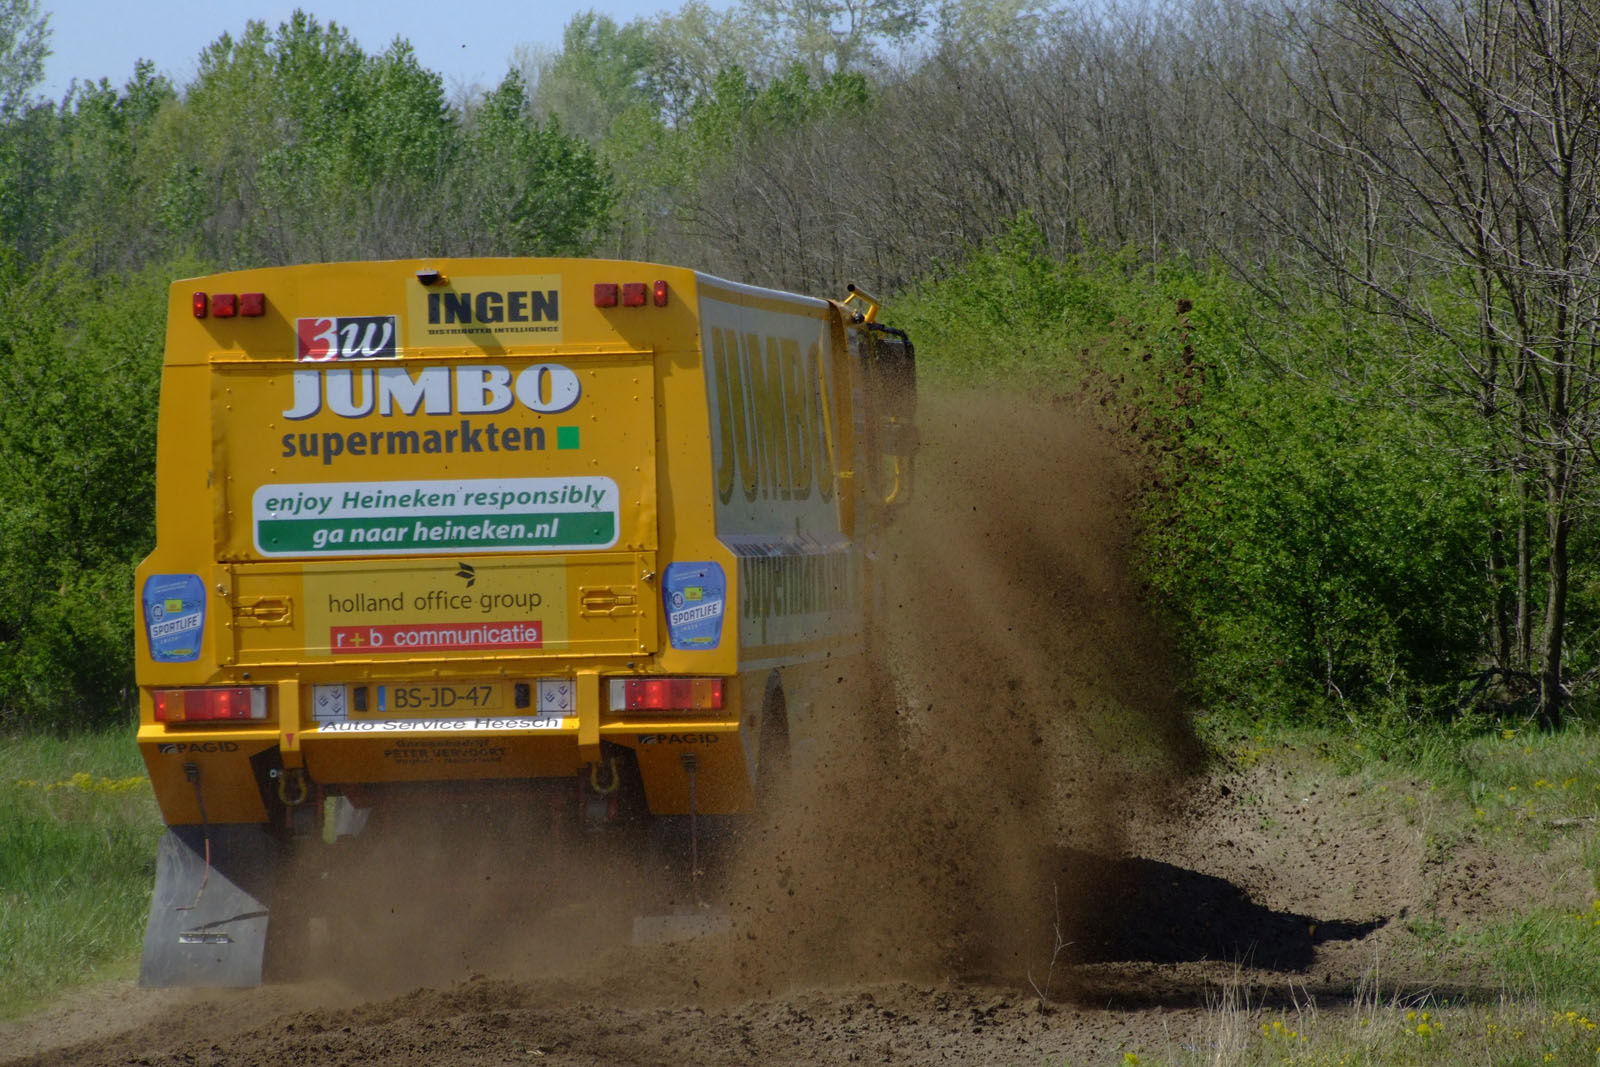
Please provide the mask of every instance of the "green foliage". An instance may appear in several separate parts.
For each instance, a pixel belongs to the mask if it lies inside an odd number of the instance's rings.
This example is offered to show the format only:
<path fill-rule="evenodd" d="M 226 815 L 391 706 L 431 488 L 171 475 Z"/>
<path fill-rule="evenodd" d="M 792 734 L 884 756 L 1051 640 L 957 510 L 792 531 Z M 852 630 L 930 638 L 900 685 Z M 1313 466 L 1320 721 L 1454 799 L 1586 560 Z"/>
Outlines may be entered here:
<path fill-rule="evenodd" d="M 144 147 L 163 109 L 176 98 L 172 86 L 143 61 L 121 91 L 105 79 L 92 83 L 76 83 L 59 108 L 39 104 L 0 126 L 0 228 L 25 263 L 47 258 L 60 242 L 72 242 L 76 254 L 92 269 L 109 269 L 141 261 L 153 252 L 154 237 L 144 217 L 141 193 Z"/>
<path fill-rule="evenodd" d="M 1176 368 L 1181 375 L 1186 334 L 1176 312 L 1180 300 L 1208 299 L 1221 306 L 1236 298 L 1222 275 L 1202 274 L 1180 259 L 1153 270 L 1130 251 L 1097 253 L 1061 258 L 1051 252 L 1034 220 L 1026 215 L 1012 223 L 1003 234 L 964 255 L 957 266 L 942 266 L 893 301 L 894 320 L 916 338 L 920 373 L 938 384 L 1048 390 L 1058 397 L 1111 403 L 1107 390 L 1127 386 L 1118 401 L 1149 401 L 1142 386 L 1160 386 L 1176 399 L 1174 384 L 1160 385 L 1161 374 Z"/>
<path fill-rule="evenodd" d="M 950 53 L 1001 56 L 1020 54 L 1052 28 L 1056 18 L 1051 5 L 1033 0 L 941 0 L 936 5 L 935 38 L 943 49 Z"/>
<path fill-rule="evenodd" d="M 119 91 L 107 81 L 76 85 L 64 108 L 68 113 L 56 178 L 60 207 L 57 217 L 63 235 L 73 235 L 91 271 L 131 268 L 157 254 L 159 230 L 151 233 L 143 216 L 144 146 L 163 110 L 176 102 L 176 91 L 147 61 L 139 61 L 131 79 Z"/>
<path fill-rule="evenodd" d="M 781 42 L 782 53 L 798 56 L 800 64 L 818 78 L 866 67 L 880 60 L 882 47 L 907 43 L 926 23 L 926 0 L 745 0 L 744 6 L 755 23 L 762 28 L 771 42 Z"/>
<path fill-rule="evenodd" d="M 65 118 L 52 107 L 41 106 L 28 109 L 23 115 L 4 124 L 0 137 L 0 231 L 9 247 L 26 261 L 39 259 L 57 239 L 54 220 L 63 199 L 63 192 L 56 180 L 56 158 L 60 149 Z"/>
<path fill-rule="evenodd" d="M 594 151 L 586 143 L 566 135 L 555 117 L 536 123 L 528 114 L 523 83 L 517 72 L 510 72 L 495 91 L 489 94 L 474 113 L 466 149 L 479 164 L 472 202 L 489 252 L 501 254 L 577 255 L 588 249 L 609 224 L 615 197 L 610 176 Z"/>
<path fill-rule="evenodd" d="M 776 76 L 760 80 L 737 63 L 719 69 L 704 85 L 692 90 L 668 87 L 659 68 L 651 69 L 633 90 L 618 93 L 618 108 L 599 147 L 619 178 L 618 238 L 637 254 L 649 256 L 674 221 L 693 213 L 683 210 L 696 191 L 719 179 L 745 187 L 738 171 L 751 160 L 783 151 L 784 139 L 830 125 L 862 120 L 876 103 L 871 82 L 856 71 L 839 72 L 817 81 L 805 66 L 793 63 Z M 659 54 L 666 46 L 654 45 Z"/>
<path fill-rule="evenodd" d="M 1329 710 L 1371 712 L 1382 706 L 1439 712 L 1482 650 L 1481 624 L 1488 588 L 1480 555 L 1487 534 L 1480 483 L 1459 457 L 1432 445 L 1424 416 L 1387 402 L 1380 391 L 1349 394 L 1324 381 L 1215 379 L 1194 414 L 1195 426 L 1169 461 L 1169 491 L 1157 503 L 1148 542 L 1150 579 L 1172 608 L 1176 628 L 1192 651 L 1201 700 L 1209 706 L 1248 709 L 1255 715 Z"/>
<path fill-rule="evenodd" d="M 29 96 L 43 78 L 43 60 L 50 54 L 48 44 L 49 37 L 48 14 L 40 14 L 38 0 L 0 0 L 0 119 L 12 120 L 26 107 Z"/>
<path fill-rule="evenodd" d="M 408 42 L 396 40 L 382 53 L 366 54 L 345 29 L 299 12 L 276 28 L 250 21 L 238 36 L 225 34 L 201 53 L 196 79 L 179 93 L 143 63 L 120 92 L 106 82 L 80 87 L 59 111 L 46 108 L 6 127 L 0 137 L 0 167 L 17 179 L 0 186 L 0 218 L 30 261 L 45 255 L 58 241 L 71 241 L 92 271 L 122 270 L 165 256 L 193 254 L 218 267 L 424 254 L 557 254 L 590 251 L 608 222 L 614 193 L 606 166 L 586 143 L 568 134 L 555 118 L 536 123 L 526 116 L 519 83 L 451 107 L 439 75 L 422 67 Z M 504 122 L 507 96 L 515 117 Z"/>
<path fill-rule="evenodd" d="M 1446 713 L 1482 654 L 1489 585 L 1482 561 L 1491 503 L 1466 451 L 1441 446 L 1437 422 L 1472 425 L 1436 403 L 1404 399 L 1385 367 L 1398 338 L 1381 331 L 1361 334 L 1311 300 L 1278 327 L 1238 285 L 1175 260 L 1152 269 L 1130 254 L 1094 253 L 1061 261 L 1050 254 L 1038 229 L 1026 217 L 934 281 L 923 283 L 895 302 L 895 319 L 918 339 L 919 360 L 928 381 L 1048 391 L 1094 413 L 1145 470 L 1150 486 L 1142 504 L 1144 574 L 1192 668 L 1193 692 L 1203 706 L 1257 716 L 1350 713 L 1371 718 Z M 1255 358 L 1245 342 L 1269 337 L 1277 364 Z"/>
<path fill-rule="evenodd" d="M 857 72 L 839 72 L 817 81 L 806 67 L 796 64 L 764 85 L 758 85 L 744 69 L 736 66 L 722 70 L 714 79 L 710 93 L 698 99 L 690 109 L 684 132 L 700 165 L 725 162 L 741 147 L 766 143 L 772 136 L 792 131 L 812 122 L 862 115 L 870 106 L 873 98 L 869 83 Z"/>
<path fill-rule="evenodd" d="M 568 129 L 595 144 L 610 136 L 619 117 L 640 108 L 654 121 L 665 105 L 665 92 L 656 79 L 661 48 L 657 35 L 642 20 L 619 26 L 609 17 L 590 11 L 575 14 L 564 29 L 563 48 L 540 70 L 533 94 L 534 109 L 541 114 L 559 116 Z"/>
<path fill-rule="evenodd" d="M 383 221 L 376 213 L 397 203 L 419 203 L 458 156 L 458 120 L 446 103 L 440 76 L 420 66 L 409 44 L 399 39 L 380 55 L 367 55 L 342 27 L 298 13 L 270 33 L 262 22 L 251 22 L 237 39 L 225 34 L 202 54 L 199 73 L 176 120 L 190 134 L 163 147 L 168 163 L 159 177 L 166 201 L 201 206 L 200 217 L 217 225 L 202 249 L 222 263 L 322 259 L 378 253 L 370 235 Z"/>
<path fill-rule="evenodd" d="M 165 310 L 165 280 L 175 266 L 164 264 L 114 286 L 101 286 L 72 260 L 28 272 L 10 260 L 0 266 L 0 452 L 8 458 L 0 473 L 0 724 L 71 729 L 121 720 L 133 710 L 131 569 L 151 546 L 155 422 Z"/>

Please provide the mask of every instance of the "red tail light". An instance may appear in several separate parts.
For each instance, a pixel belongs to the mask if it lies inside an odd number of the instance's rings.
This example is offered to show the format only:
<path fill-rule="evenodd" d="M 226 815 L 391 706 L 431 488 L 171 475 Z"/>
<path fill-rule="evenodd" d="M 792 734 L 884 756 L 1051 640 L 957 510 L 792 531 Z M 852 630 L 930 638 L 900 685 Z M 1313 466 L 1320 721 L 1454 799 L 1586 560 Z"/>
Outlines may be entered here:
<path fill-rule="evenodd" d="M 666 307 L 668 300 L 668 286 L 666 280 L 658 280 L 652 284 L 643 282 L 621 283 L 596 283 L 594 287 L 594 305 L 600 308 L 628 307 L 632 308 L 643 307 L 650 303 L 657 307 Z"/>
<path fill-rule="evenodd" d="M 647 678 L 623 678 L 611 679 L 609 685 L 610 706 L 613 711 L 648 711 L 719 710 L 723 708 L 724 696 L 724 680 L 720 678 L 651 677 Z"/>
<path fill-rule="evenodd" d="M 263 687 L 216 687 L 210 688 L 152 690 L 155 720 L 159 722 L 203 722 L 264 720 L 267 716 L 267 689 Z"/>
<path fill-rule="evenodd" d="M 265 293 L 245 293 L 241 294 L 225 293 L 210 294 L 200 291 L 192 293 L 192 310 L 195 318 L 203 319 L 210 315 L 219 318 L 227 318 L 236 316 L 259 317 L 265 314 Z"/>

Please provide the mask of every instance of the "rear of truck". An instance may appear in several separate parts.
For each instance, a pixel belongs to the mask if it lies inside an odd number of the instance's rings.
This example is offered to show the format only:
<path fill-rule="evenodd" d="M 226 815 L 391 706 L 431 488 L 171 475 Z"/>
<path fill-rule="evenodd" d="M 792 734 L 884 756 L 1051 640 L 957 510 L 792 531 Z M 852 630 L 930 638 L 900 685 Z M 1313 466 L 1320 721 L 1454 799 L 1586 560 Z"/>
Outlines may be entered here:
<path fill-rule="evenodd" d="M 737 813 L 751 809 L 758 770 L 762 675 L 741 669 L 736 607 L 741 560 L 719 539 L 700 287 L 714 282 L 688 270 L 635 263 L 555 260 L 422 260 L 262 269 L 187 280 L 172 287 L 158 439 L 157 546 L 137 572 L 140 745 L 166 824 L 140 979 L 147 985 L 257 983 L 273 908 L 296 888 L 282 884 L 286 852 L 297 838 L 334 839 L 386 804 L 425 803 L 430 789 L 495 789 L 587 830 L 636 814 Z M 831 302 L 721 287 L 721 301 L 759 301 L 768 319 L 811 341 L 810 380 L 793 388 L 842 400 L 844 310 Z"/>

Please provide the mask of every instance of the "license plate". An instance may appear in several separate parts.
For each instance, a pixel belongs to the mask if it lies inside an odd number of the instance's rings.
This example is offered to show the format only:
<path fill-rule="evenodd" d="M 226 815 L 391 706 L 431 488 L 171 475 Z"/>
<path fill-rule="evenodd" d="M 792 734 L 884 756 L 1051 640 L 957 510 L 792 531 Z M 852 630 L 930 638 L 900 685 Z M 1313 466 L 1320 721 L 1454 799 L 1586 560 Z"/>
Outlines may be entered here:
<path fill-rule="evenodd" d="M 419 714 L 454 711 L 496 710 L 503 706 L 503 686 L 492 683 L 468 684 L 430 684 L 416 685 L 381 685 L 377 687 L 377 711 L 381 713 L 400 714 Z"/>

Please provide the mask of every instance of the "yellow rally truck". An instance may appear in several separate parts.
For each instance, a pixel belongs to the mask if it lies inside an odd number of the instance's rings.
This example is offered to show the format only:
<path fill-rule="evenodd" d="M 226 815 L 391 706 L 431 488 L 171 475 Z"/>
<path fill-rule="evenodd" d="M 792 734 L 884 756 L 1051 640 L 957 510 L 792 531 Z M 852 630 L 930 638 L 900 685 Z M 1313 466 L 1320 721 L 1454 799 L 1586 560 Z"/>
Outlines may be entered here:
<path fill-rule="evenodd" d="M 913 350 L 905 335 L 876 323 L 878 303 L 853 288 L 841 303 L 735 284 L 686 269 L 634 262 L 556 259 L 458 259 L 309 265 L 234 272 L 181 281 L 171 288 L 157 445 L 157 546 L 136 572 L 139 743 L 166 824 L 140 974 L 144 985 L 259 983 L 273 908 L 296 889 L 282 878 L 291 841 L 332 841 L 376 805 L 426 805 L 438 791 L 502 790 L 505 803 L 537 803 L 553 833 L 598 829 L 630 812 L 662 817 L 749 813 L 762 778 L 814 729 L 816 686 L 861 662 L 882 585 L 876 555 L 888 512 L 908 495 L 915 437 Z"/>

